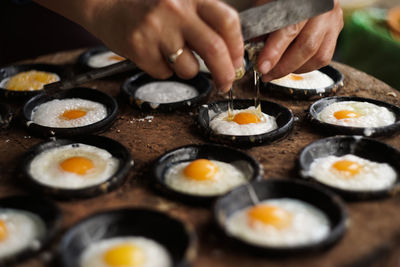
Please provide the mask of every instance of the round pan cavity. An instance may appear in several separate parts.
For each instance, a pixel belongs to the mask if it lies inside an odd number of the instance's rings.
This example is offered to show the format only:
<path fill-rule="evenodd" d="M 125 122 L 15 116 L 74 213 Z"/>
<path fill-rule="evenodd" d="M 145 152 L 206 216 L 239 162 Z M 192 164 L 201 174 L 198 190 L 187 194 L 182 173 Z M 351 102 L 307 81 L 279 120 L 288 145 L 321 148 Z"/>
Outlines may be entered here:
<path fill-rule="evenodd" d="M 54 197 L 54 198 L 67 200 L 69 199 L 84 198 L 91 197 L 112 191 L 123 183 L 134 163 L 128 149 L 118 142 L 109 138 L 101 136 L 86 136 L 84 137 L 78 137 L 70 140 L 64 139 L 59 139 L 52 141 L 44 142 L 34 146 L 27 151 L 22 158 L 18 171 L 21 182 L 27 190 L 31 190 Z M 69 189 L 53 187 L 42 183 L 35 179 L 30 173 L 30 164 L 35 157 L 46 150 L 75 143 L 80 143 L 97 147 L 106 150 L 119 161 L 119 165 L 115 173 L 107 180 L 99 184 L 79 189 Z"/>
<path fill-rule="evenodd" d="M 214 215 L 217 223 L 224 233 L 241 248 L 246 248 L 252 253 L 262 253 L 262 255 L 284 256 L 309 252 L 316 252 L 330 247 L 342 237 L 348 225 L 348 217 L 344 205 L 339 197 L 319 186 L 311 183 L 290 179 L 268 179 L 266 180 L 251 183 L 257 196 L 260 201 L 269 199 L 280 198 L 290 198 L 300 200 L 310 204 L 319 209 L 326 214 L 330 222 L 330 233 L 326 238 L 316 243 L 306 245 L 287 247 L 281 247 L 263 246 L 250 243 L 234 236 L 227 231 L 226 226 L 227 219 L 235 212 L 253 205 L 248 189 L 246 185 L 237 188 L 217 200 L 214 209 Z"/>
<path fill-rule="evenodd" d="M 57 206 L 51 202 L 38 196 L 14 196 L 0 199 L 0 209 L 11 209 L 27 211 L 39 216 L 45 224 L 46 232 L 44 236 L 38 240 L 39 243 L 31 246 L 15 254 L 0 259 L 0 266 L 10 266 L 14 264 L 25 260 L 34 256 L 47 247 L 54 238 L 59 228 L 61 220 L 61 213 Z"/>
<path fill-rule="evenodd" d="M 212 85 L 205 75 L 200 73 L 192 79 L 188 80 L 184 80 L 174 76 L 166 80 L 158 80 L 153 78 L 149 75 L 143 72 L 141 72 L 129 78 L 122 84 L 121 89 L 121 93 L 128 99 L 130 104 L 143 110 L 149 111 L 152 110 L 157 110 L 165 112 L 168 112 L 180 109 L 187 109 L 195 107 L 202 103 L 206 101 L 210 94 L 212 89 Z M 172 81 L 182 83 L 194 87 L 198 91 L 198 95 L 193 98 L 181 101 L 169 103 L 157 103 L 147 102 L 143 100 L 136 97 L 136 91 L 142 86 L 152 82 L 161 82 L 164 81 Z"/>
<path fill-rule="evenodd" d="M 316 141 L 305 147 L 301 152 L 299 158 L 299 162 L 300 174 L 303 178 L 310 179 L 327 187 L 349 200 L 360 200 L 381 198 L 396 194 L 400 188 L 400 151 L 389 145 L 372 139 L 359 136 L 335 136 Z M 363 191 L 347 190 L 325 184 L 312 177 L 308 174 L 310 166 L 315 159 L 331 155 L 338 156 L 342 156 L 347 154 L 351 154 L 373 161 L 381 163 L 386 163 L 396 170 L 397 176 L 396 182 L 390 187 L 384 190 L 368 191 L 367 190 Z"/>
<path fill-rule="evenodd" d="M 216 134 L 209 126 L 210 121 L 217 115 L 228 110 L 228 103 L 230 102 L 225 100 L 203 105 L 199 107 L 198 118 L 197 123 L 204 135 L 209 139 L 214 142 L 238 146 L 252 146 L 266 144 L 285 137 L 291 130 L 294 124 L 294 118 L 292 113 L 288 108 L 276 103 L 264 100 L 261 101 L 261 106 L 262 112 L 275 117 L 278 128 L 272 131 L 259 135 L 243 136 L 239 136 Z M 233 109 L 245 109 L 251 106 L 254 106 L 254 100 L 238 99 L 233 101 Z"/>
<path fill-rule="evenodd" d="M 9 125 L 13 118 L 13 113 L 8 105 L 1 103 L 0 104 L 0 129 L 5 129 L 9 127 Z"/>
<path fill-rule="evenodd" d="M 24 65 L 14 65 L 5 67 L 0 69 L 0 82 L 17 74 L 23 72 L 33 70 L 43 71 L 57 74 L 61 79 L 65 78 L 65 71 L 62 66 L 47 64 L 26 64 Z M 40 94 L 43 90 L 25 91 L 19 91 L 9 90 L 0 86 L 0 97 L 7 98 L 18 99 L 18 98 L 22 99 L 26 99 L 34 96 Z"/>
<path fill-rule="evenodd" d="M 61 137 L 83 135 L 97 133 L 108 129 L 116 118 L 118 111 L 118 104 L 114 98 L 103 92 L 93 89 L 81 87 L 60 91 L 53 95 L 41 94 L 32 98 L 25 103 L 22 114 L 24 122 L 29 132 L 35 135 L 45 137 L 54 136 Z M 94 101 L 104 105 L 107 111 L 107 116 L 103 119 L 92 124 L 80 127 L 70 128 L 46 127 L 32 122 L 32 113 L 35 108 L 42 104 L 55 99 L 68 99 L 71 98 L 77 98 Z"/>
<path fill-rule="evenodd" d="M 285 97 L 289 97 L 293 99 L 300 99 L 304 100 L 309 99 L 317 99 L 322 97 L 331 95 L 335 94 L 338 89 L 343 86 L 343 82 L 344 78 L 343 74 L 333 67 L 329 65 L 319 69 L 319 71 L 329 76 L 334 82 L 332 85 L 324 88 L 303 89 L 287 87 L 271 83 L 263 83 L 263 87 L 266 91 L 278 96 Z"/>
<path fill-rule="evenodd" d="M 178 191 L 170 187 L 165 180 L 165 174 L 168 169 L 174 165 L 183 162 L 187 162 L 199 159 L 207 159 L 220 161 L 234 165 L 238 169 L 245 174 L 247 180 L 250 181 L 260 180 L 263 175 L 263 170 L 260 164 L 252 157 L 238 150 L 219 145 L 206 144 L 204 145 L 188 145 L 169 151 L 159 158 L 156 161 L 153 168 L 153 175 L 157 188 L 168 196 L 174 198 L 176 198 L 183 202 L 187 202 L 195 204 L 210 204 L 219 195 L 207 196 L 195 195 Z"/>
<path fill-rule="evenodd" d="M 182 267 L 190 265 L 196 256 L 196 237 L 193 230 L 183 223 L 160 212 L 142 209 L 122 209 L 98 213 L 87 218 L 79 222 L 68 231 L 62 239 L 59 248 L 59 260 L 61 265 L 65 267 L 74 267 L 79 266 L 80 257 L 85 249 L 91 244 L 107 238 L 130 236 L 140 236 L 154 240 L 166 248 L 172 258 L 173 264 L 171 265 Z"/>
<path fill-rule="evenodd" d="M 321 99 L 313 103 L 309 108 L 308 113 L 309 111 L 308 117 L 312 124 L 322 131 L 329 135 L 341 134 L 348 135 L 362 135 L 371 137 L 386 136 L 390 136 L 396 133 L 400 130 L 400 108 L 396 106 L 382 101 L 367 98 L 355 97 L 335 96 Z M 387 126 L 381 127 L 368 127 L 370 128 L 358 127 L 342 126 L 323 122 L 318 119 L 318 114 L 326 107 L 334 103 L 345 101 L 351 101 L 366 102 L 370 103 L 387 108 L 390 111 L 394 113 L 396 117 L 396 121 L 392 124 Z"/>

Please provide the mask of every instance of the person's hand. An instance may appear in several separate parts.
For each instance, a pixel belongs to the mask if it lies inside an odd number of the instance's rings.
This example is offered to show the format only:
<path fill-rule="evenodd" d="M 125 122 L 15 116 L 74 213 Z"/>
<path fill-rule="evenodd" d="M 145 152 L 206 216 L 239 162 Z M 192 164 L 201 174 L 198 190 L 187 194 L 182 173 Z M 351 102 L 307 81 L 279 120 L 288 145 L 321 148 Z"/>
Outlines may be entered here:
<path fill-rule="evenodd" d="M 290 73 L 302 73 L 311 71 L 322 67 L 329 64 L 333 56 L 338 36 L 343 27 L 343 16 L 338 0 L 334 0 L 335 5 L 333 10 L 297 24 L 278 30 L 270 34 L 265 41 L 265 45 L 258 58 L 258 70 L 263 74 L 262 79 L 265 82 L 282 77 Z M 263 4 L 271 0 L 256 0 L 256 4 Z"/>
<path fill-rule="evenodd" d="M 235 78 L 235 68 L 242 67 L 244 50 L 238 13 L 226 4 L 216 0 L 73 0 L 65 1 L 43 0 L 34 0 L 37 2 L 55 11 L 80 24 L 104 42 L 110 49 L 134 62 L 143 70 L 156 78 L 164 79 L 169 77 L 174 73 L 183 78 L 191 78 L 197 74 L 199 66 L 191 50 L 196 51 L 204 60 L 212 75 L 217 88 L 225 92 L 229 89 Z M 168 63 L 167 59 L 179 50 L 183 47 L 183 53 L 178 56 L 173 64 Z"/>

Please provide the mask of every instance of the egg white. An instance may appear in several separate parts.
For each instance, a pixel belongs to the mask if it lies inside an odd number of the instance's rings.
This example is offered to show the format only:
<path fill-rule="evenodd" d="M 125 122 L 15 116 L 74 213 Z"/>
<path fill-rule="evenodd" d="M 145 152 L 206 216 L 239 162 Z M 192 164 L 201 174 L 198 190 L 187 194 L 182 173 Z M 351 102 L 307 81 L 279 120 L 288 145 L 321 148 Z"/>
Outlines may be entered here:
<path fill-rule="evenodd" d="M 166 249 L 160 244 L 155 241 L 144 237 L 129 236 L 127 237 L 119 237 L 111 238 L 99 241 L 93 243 L 83 251 L 80 261 L 80 267 L 109 267 L 103 259 L 103 256 L 106 251 L 117 245 L 122 244 L 131 244 L 140 248 L 141 248 L 145 255 L 145 263 L 139 267 L 168 267 L 172 266 L 172 261 L 171 257 Z"/>
<path fill-rule="evenodd" d="M 389 164 L 374 162 L 351 154 L 347 154 L 339 157 L 335 156 L 330 156 L 318 158 L 314 160 L 306 174 L 314 178 L 320 182 L 329 185 L 333 187 L 350 190 L 363 190 L 372 191 L 385 189 L 391 187 L 397 178 L 396 172 Z M 332 168 L 332 164 L 340 160 L 349 160 L 357 163 L 362 166 L 362 170 L 357 174 L 349 178 L 343 174 L 343 173 Z"/>
<path fill-rule="evenodd" d="M 293 75 L 300 76 L 304 79 L 300 80 L 295 80 L 291 79 L 292 73 L 285 76 L 281 78 L 273 80 L 269 83 L 291 88 L 308 90 L 311 89 L 317 89 L 317 92 L 324 92 L 326 88 L 334 84 L 334 80 L 324 73 L 317 70 L 301 74 L 295 74 Z"/>
<path fill-rule="evenodd" d="M 232 189 L 242 184 L 246 183 L 246 179 L 243 173 L 231 164 L 214 160 L 210 160 L 219 168 L 213 180 L 201 181 L 194 180 L 186 177 L 184 173 L 185 167 L 191 163 L 189 162 L 183 162 L 173 165 L 166 171 L 165 178 L 166 184 L 175 190 L 181 192 L 195 195 L 210 196 L 223 194 Z"/>
<path fill-rule="evenodd" d="M 103 104 L 96 102 L 84 99 L 74 98 L 68 99 L 55 99 L 44 103 L 34 108 L 32 112 L 31 119 L 34 123 L 44 126 L 48 127 L 61 128 L 67 128 L 80 127 L 92 124 L 104 119 L 107 115 L 107 109 Z M 73 109 L 80 109 L 86 111 L 86 115 L 76 119 L 68 120 L 63 119 L 61 116 L 64 112 Z"/>
<path fill-rule="evenodd" d="M 59 188 L 74 189 L 78 189 L 100 184 L 112 177 L 118 169 L 119 161 L 106 150 L 96 147 L 79 143 L 52 148 L 44 151 L 37 155 L 31 162 L 29 166 L 29 173 L 31 177 L 40 183 L 45 185 Z M 93 163 L 94 167 L 84 175 L 80 175 L 65 171 L 59 166 L 62 161 L 74 156 L 80 156 L 90 159 Z"/>
<path fill-rule="evenodd" d="M 258 123 L 243 124 L 241 125 L 233 121 L 227 120 L 228 115 L 228 111 L 220 113 L 212 118 L 209 124 L 210 127 L 215 133 L 224 135 L 243 136 L 256 135 L 263 134 L 269 132 L 278 128 L 275 117 L 262 113 L 262 117 L 260 122 Z M 255 113 L 256 111 L 255 107 L 248 107 L 250 108 L 239 110 L 233 110 L 233 115 L 242 112 L 246 112 Z"/>
<path fill-rule="evenodd" d="M 110 57 L 117 56 L 119 56 L 117 54 L 111 51 L 107 51 L 107 52 L 98 53 L 94 55 L 89 58 L 87 64 L 92 68 L 99 68 L 107 66 L 120 62 L 120 60 L 110 59 Z"/>
<path fill-rule="evenodd" d="M 148 83 L 138 88 L 135 93 L 135 97 L 143 101 L 154 103 L 169 103 L 178 102 L 191 99 L 195 97 L 199 94 L 197 90 L 192 86 L 183 83 L 172 81 L 162 81 L 160 82 L 154 82 Z"/>
<path fill-rule="evenodd" d="M 381 127 L 386 126 L 392 124 L 396 121 L 396 117 L 394 113 L 390 111 L 385 107 L 380 106 L 370 103 L 366 102 L 350 101 L 342 101 L 333 103 L 324 108 L 317 116 L 319 120 L 323 122 L 342 126 L 361 127 Z M 341 119 L 339 120 L 335 118 L 334 113 L 341 110 L 348 110 L 359 113 L 361 117 L 355 118 Z"/>
<path fill-rule="evenodd" d="M 232 235 L 246 242 L 257 245 L 275 247 L 290 247 L 316 243 L 327 237 L 330 231 L 330 224 L 326 215 L 319 209 L 301 200 L 285 198 L 265 200 L 258 204 L 268 204 L 276 206 L 289 212 L 292 216 L 292 224 L 286 228 L 278 229 L 273 226 L 265 225 L 262 222 L 255 224 L 255 227 L 250 227 L 249 220 L 247 213 L 250 207 L 239 210 L 232 214 L 226 221 L 226 230 Z"/>
<path fill-rule="evenodd" d="M 5 209 L 1 208 L 0 211 L 0 219 L 4 221 L 7 229 L 7 235 L 5 239 L 0 242 L 0 258 L 6 257 L 17 254 L 23 250 L 30 248 L 35 249 L 39 249 L 41 246 L 40 240 L 42 239 L 46 232 L 45 224 L 41 218 L 37 215 L 27 211 L 22 210 L 10 209 Z"/>

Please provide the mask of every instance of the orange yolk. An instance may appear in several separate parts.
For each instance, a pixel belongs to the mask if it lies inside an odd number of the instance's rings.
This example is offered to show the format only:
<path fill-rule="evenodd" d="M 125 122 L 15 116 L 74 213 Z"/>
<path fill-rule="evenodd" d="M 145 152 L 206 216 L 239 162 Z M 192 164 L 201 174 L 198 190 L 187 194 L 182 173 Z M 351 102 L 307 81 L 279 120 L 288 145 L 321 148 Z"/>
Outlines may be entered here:
<path fill-rule="evenodd" d="M 2 220 L 0 220 L 0 241 L 2 241 L 7 237 L 8 233 L 6 225 L 4 221 Z"/>
<path fill-rule="evenodd" d="M 290 77 L 291 80 L 295 81 L 299 81 L 304 79 L 302 76 L 294 74 L 291 74 Z"/>
<path fill-rule="evenodd" d="M 185 167 L 184 171 L 184 175 L 189 178 L 195 180 L 199 181 L 212 180 L 218 171 L 218 166 L 209 160 L 205 159 L 199 159 L 192 161 L 189 165 Z"/>
<path fill-rule="evenodd" d="M 118 55 L 111 55 L 113 56 L 109 56 L 108 59 L 111 60 L 120 61 L 125 60 L 125 58 Z"/>
<path fill-rule="evenodd" d="M 343 119 L 356 118 L 360 117 L 360 114 L 353 111 L 347 110 L 341 110 L 334 113 L 334 117 L 339 120 Z"/>
<path fill-rule="evenodd" d="M 72 157 L 65 160 L 60 163 L 60 166 L 62 170 L 80 175 L 84 175 L 90 170 L 94 168 L 93 162 L 89 159 L 84 157 Z"/>
<path fill-rule="evenodd" d="M 78 109 L 72 109 L 70 110 L 66 110 L 61 116 L 62 119 L 68 120 L 72 120 L 80 118 L 86 115 L 87 113 L 86 111 Z"/>
<path fill-rule="evenodd" d="M 18 91 L 38 90 L 42 89 L 44 85 L 55 82 L 59 80 L 58 76 L 54 74 L 46 72 L 33 70 L 19 73 L 13 76 L 9 79 L 5 85 L 6 89 Z"/>
<path fill-rule="evenodd" d="M 260 119 L 256 114 L 248 112 L 240 112 L 234 116 L 233 121 L 237 123 L 243 125 L 241 124 L 259 123 L 260 121 Z"/>
<path fill-rule="evenodd" d="M 143 252 L 139 247 L 129 244 L 122 244 L 114 247 L 106 251 L 104 255 L 104 260 L 108 266 L 113 267 L 130 267 L 141 266 L 145 261 L 145 256 Z"/>
<path fill-rule="evenodd" d="M 356 162 L 348 160 L 338 160 L 340 161 L 336 161 L 332 166 L 334 169 L 340 172 L 341 172 L 347 176 L 351 177 L 357 174 L 362 170 L 362 166 Z"/>
<path fill-rule="evenodd" d="M 258 222 L 268 225 L 272 226 L 278 229 L 283 229 L 287 227 L 291 224 L 292 217 L 290 213 L 278 207 L 270 205 L 264 204 L 260 204 L 250 208 L 248 212 L 248 216 L 250 220 L 250 224 L 253 225 Z"/>

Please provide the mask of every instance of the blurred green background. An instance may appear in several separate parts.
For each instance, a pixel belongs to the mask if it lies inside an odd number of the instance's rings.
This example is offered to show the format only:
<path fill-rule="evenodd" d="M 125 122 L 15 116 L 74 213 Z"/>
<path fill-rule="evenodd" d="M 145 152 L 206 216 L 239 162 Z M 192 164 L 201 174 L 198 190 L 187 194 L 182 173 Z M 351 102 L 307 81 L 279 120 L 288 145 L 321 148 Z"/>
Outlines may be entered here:
<path fill-rule="evenodd" d="M 400 6 L 400 0 L 341 0 L 341 5 L 344 11 L 345 19 L 345 25 L 338 42 L 337 50 L 335 56 L 335 60 L 350 65 L 382 80 L 398 90 L 400 90 L 400 40 L 393 38 L 387 26 L 386 15 L 388 9 L 396 6 Z"/>

